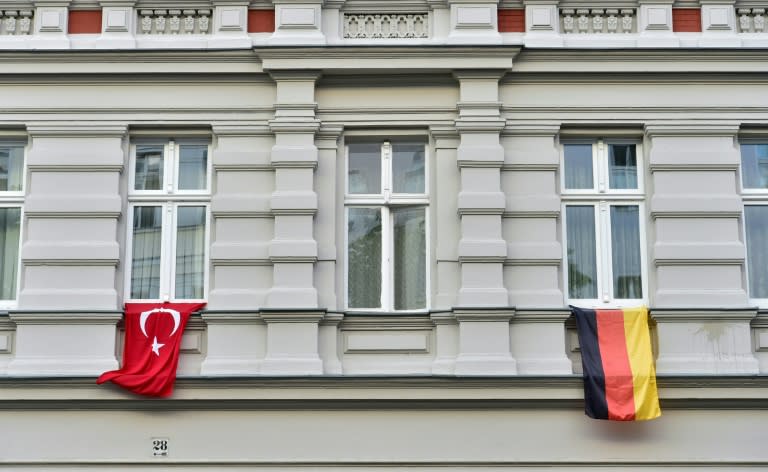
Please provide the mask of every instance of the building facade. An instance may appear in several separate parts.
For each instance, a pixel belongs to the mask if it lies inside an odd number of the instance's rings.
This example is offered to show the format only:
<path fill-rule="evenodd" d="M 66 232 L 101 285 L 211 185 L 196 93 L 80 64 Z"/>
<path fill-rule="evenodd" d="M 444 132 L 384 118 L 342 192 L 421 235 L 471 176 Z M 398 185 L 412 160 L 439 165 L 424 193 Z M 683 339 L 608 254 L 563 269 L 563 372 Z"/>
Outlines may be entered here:
<path fill-rule="evenodd" d="M 306 0 L 3 0 L 0 4 L 0 438 L 0 467 L 4 470 L 350 470 L 669 470 L 754 471 L 768 466 L 763 429 L 768 420 L 768 86 L 768 42 L 764 3 L 747 0 L 666 1 Z M 663 417 L 647 423 L 600 422 L 584 417 L 579 349 L 568 305 L 598 308 L 649 306 Z M 122 306 L 131 301 L 205 301 L 184 332 L 176 391 L 169 400 L 140 398 L 94 379 L 119 365 L 123 341 Z"/>

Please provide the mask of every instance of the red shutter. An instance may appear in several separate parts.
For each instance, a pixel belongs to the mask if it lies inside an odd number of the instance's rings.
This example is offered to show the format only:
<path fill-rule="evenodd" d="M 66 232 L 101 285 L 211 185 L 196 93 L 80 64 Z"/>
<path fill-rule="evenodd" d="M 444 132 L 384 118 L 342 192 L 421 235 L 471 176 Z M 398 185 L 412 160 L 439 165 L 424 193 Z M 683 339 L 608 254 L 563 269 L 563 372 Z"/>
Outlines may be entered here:
<path fill-rule="evenodd" d="M 672 8 L 673 32 L 702 32 L 701 21 L 701 9 L 683 8 Z"/>
<path fill-rule="evenodd" d="M 102 10 L 75 10 L 73 11 L 69 11 L 68 26 L 68 34 L 100 34 L 102 31 Z"/>
<path fill-rule="evenodd" d="M 525 32 L 525 9 L 498 9 L 498 28 L 499 32 Z"/>
<path fill-rule="evenodd" d="M 248 33 L 271 32 L 275 31 L 275 10 L 248 10 Z"/>

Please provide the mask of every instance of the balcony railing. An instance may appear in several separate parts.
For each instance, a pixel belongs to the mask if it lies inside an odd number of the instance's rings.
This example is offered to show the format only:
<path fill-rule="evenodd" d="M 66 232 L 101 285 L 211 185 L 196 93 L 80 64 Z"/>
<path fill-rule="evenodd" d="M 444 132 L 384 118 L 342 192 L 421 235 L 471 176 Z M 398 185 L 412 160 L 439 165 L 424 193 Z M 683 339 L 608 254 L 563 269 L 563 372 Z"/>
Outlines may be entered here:
<path fill-rule="evenodd" d="M 739 21 L 739 33 L 761 33 L 765 32 L 765 16 L 766 8 L 738 8 L 737 14 Z"/>
<path fill-rule="evenodd" d="M 371 14 L 350 14 L 344 13 L 344 38 L 357 39 L 387 39 L 410 38 L 425 38 L 429 37 L 428 13 L 393 13 Z"/>
<path fill-rule="evenodd" d="M 139 11 L 138 33 L 145 35 L 164 35 L 187 34 L 211 34 L 211 9 L 143 9 Z"/>
<path fill-rule="evenodd" d="M 580 9 L 568 8 L 560 9 L 561 27 L 564 34 L 601 34 L 632 33 L 636 32 L 636 9 L 586 8 Z"/>
<path fill-rule="evenodd" d="M 31 34 L 33 19 L 33 10 L 0 10 L 0 35 L 7 36 L 19 36 Z"/>

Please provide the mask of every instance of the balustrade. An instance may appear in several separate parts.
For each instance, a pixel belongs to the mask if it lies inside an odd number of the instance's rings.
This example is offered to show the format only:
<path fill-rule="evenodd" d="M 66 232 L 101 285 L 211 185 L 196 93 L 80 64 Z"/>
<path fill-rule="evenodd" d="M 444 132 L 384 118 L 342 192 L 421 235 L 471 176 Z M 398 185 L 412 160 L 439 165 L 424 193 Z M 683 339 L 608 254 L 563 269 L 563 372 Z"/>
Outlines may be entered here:
<path fill-rule="evenodd" d="M 604 8 L 596 8 L 592 9 L 586 8 L 565 8 L 560 10 L 561 24 L 562 32 L 567 34 L 624 33 L 632 33 L 636 32 L 636 9 Z"/>
<path fill-rule="evenodd" d="M 205 34 L 211 34 L 211 9 L 142 9 L 139 12 L 138 33 L 146 35 Z"/>
<path fill-rule="evenodd" d="M 0 10 L 0 35 L 13 36 L 27 35 L 31 34 L 33 18 L 33 10 Z"/>
<path fill-rule="evenodd" d="M 388 13 L 386 14 L 344 14 L 344 38 L 363 39 L 422 38 L 429 38 L 428 13 Z"/>
<path fill-rule="evenodd" d="M 744 33 L 761 33 L 765 32 L 765 16 L 766 8 L 738 8 L 737 12 L 739 21 L 739 32 Z"/>

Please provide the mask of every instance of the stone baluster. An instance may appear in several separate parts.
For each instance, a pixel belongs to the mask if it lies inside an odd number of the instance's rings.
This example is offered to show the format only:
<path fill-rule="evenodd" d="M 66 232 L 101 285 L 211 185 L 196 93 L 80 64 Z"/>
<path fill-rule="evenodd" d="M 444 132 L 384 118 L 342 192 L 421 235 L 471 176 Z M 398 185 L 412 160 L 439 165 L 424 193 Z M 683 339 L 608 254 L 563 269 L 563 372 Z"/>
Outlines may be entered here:
<path fill-rule="evenodd" d="M 620 12 L 622 16 L 622 32 L 627 33 L 631 33 L 633 28 L 633 20 L 634 10 L 630 9 L 622 9 Z"/>
<path fill-rule="evenodd" d="M 602 33 L 604 28 L 604 17 L 603 19 L 604 9 L 594 9 L 591 11 L 592 15 L 592 33 Z"/>
<path fill-rule="evenodd" d="M 167 12 L 166 10 L 154 10 L 155 18 L 155 34 L 164 34 L 166 30 L 166 26 L 167 20 L 166 18 Z"/>
<path fill-rule="evenodd" d="M 578 28 L 579 33 L 584 34 L 588 33 L 589 25 L 589 9 L 578 9 L 576 12 L 578 16 L 577 22 Z"/>
<path fill-rule="evenodd" d="M 196 10 L 183 10 L 184 20 L 183 25 L 184 23 L 184 34 L 193 34 L 195 31 L 195 20 Z"/>
<path fill-rule="evenodd" d="M 202 10 L 198 10 L 198 26 L 200 34 L 208 34 L 210 26 L 210 19 L 211 11 L 206 9 Z"/>
<path fill-rule="evenodd" d="M 563 19 L 563 29 L 565 33 L 573 33 L 574 31 L 575 21 L 573 16 L 576 10 L 573 9 L 562 9 Z"/>
<path fill-rule="evenodd" d="M 618 16 L 619 10 L 617 9 L 606 9 L 606 13 L 608 16 L 606 20 L 607 27 L 608 33 L 616 33 L 618 26 L 618 19 L 617 14 Z"/>
<path fill-rule="evenodd" d="M 152 30 L 152 20 L 153 10 L 140 10 L 141 22 L 141 34 L 151 34 Z"/>
<path fill-rule="evenodd" d="M 182 14 L 181 10 L 169 10 L 170 19 L 169 20 L 170 30 L 171 34 L 179 34 L 181 25 L 181 19 L 178 17 Z"/>
<path fill-rule="evenodd" d="M 763 16 L 765 12 L 765 8 L 754 8 L 752 11 L 754 15 L 753 21 L 754 31 L 760 33 L 764 31 L 765 27 L 765 17 Z"/>

